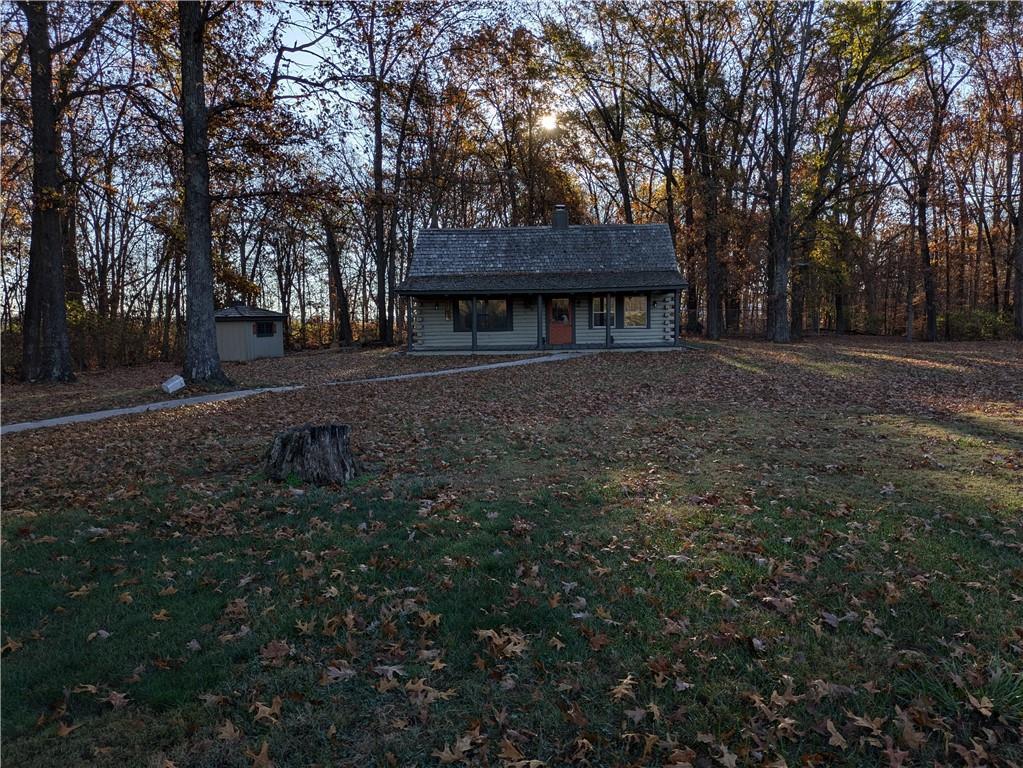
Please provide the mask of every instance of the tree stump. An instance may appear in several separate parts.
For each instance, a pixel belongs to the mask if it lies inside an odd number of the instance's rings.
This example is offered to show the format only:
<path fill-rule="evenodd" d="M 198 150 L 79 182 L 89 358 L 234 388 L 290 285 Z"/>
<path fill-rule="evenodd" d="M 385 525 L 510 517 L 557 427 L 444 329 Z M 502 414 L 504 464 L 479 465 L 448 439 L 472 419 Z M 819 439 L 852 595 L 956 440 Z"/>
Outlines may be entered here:
<path fill-rule="evenodd" d="M 289 429 L 277 435 L 266 455 L 266 473 L 271 479 L 284 480 L 293 475 L 305 481 L 320 485 L 348 482 L 356 476 L 357 465 L 350 449 L 350 426 L 345 424 L 332 424 L 316 425 L 308 424 Z"/>

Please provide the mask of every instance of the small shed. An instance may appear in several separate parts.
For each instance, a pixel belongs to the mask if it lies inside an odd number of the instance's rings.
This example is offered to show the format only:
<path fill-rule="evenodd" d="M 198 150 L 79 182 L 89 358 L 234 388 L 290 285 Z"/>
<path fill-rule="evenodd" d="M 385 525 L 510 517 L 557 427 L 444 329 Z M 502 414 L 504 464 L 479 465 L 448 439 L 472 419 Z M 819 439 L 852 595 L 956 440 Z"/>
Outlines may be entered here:
<path fill-rule="evenodd" d="M 218 350 L 221 361 L 246 361 L 268 357 L 281 357 L 284 353 L 284 314 L 275 311 L 248 306 L 240 303 L 215 311 Z"/>

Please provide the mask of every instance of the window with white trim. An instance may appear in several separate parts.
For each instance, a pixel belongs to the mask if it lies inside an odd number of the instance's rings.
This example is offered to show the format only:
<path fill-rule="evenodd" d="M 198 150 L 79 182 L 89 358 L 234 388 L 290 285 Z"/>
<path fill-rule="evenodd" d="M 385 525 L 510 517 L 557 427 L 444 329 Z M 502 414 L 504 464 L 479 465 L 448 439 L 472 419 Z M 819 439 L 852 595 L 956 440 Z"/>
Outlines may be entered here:
<path fill-rule="evenodd" d="M 592 327 L 597 328 L 602 328 L 609 324 L 613 328 L 615 325 L 616 320 L 615 307 L 615 302 L 613 297 L 609 303 L 606 296 L 594 296 L 591 300 Z"/>

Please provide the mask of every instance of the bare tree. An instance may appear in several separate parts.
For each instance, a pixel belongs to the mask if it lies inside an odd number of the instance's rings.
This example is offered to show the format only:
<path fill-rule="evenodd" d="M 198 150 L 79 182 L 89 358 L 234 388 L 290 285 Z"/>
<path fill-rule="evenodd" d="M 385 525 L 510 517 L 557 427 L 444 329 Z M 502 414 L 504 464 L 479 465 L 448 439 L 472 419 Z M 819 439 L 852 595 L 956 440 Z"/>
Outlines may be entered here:
<path fill-rule="evenodd" d="M 208 115 L 205 88 L 204 59 L 206 27 L 211 18 L 211 2 L 182 2 L 178 4 L 180 56 L 181 60 L 181 109 L 183 133 L 184 179 L 184 216 L 188 311 L 186 319 L 186 333 L 184 375 L 187 381 L 224 384 L 228 381 L 222 370 L 217 347 L 214 308 L 210 190 Z M 222 13 L 228 6 L 222 6 L 214 14 Z"/>
<path fill-rule="evenodd" d="M 26 17 L 31 87 L 33 179 L 32 228 L 23 330 L 22 378 L 29 381 L 69 381 L 74 380 L 65 306 L 64 221 L 67 206 L 64 196 L 64 180 L 59 161 L 60 143 L 58 128 L 60 119 L 72 99 L 81 96 L 82 90 L 75 90 L 76 76 L 82 61 L 103 27 L 120 6 L 120 2 L 110 3 L 88 22 L 81 32 L 55 47 L 50 42 L 49 5 L 44 2 L 20 2 L 19 6 Z M 54 73 L 54 56 L 70 51 L 62 66 Z"/>

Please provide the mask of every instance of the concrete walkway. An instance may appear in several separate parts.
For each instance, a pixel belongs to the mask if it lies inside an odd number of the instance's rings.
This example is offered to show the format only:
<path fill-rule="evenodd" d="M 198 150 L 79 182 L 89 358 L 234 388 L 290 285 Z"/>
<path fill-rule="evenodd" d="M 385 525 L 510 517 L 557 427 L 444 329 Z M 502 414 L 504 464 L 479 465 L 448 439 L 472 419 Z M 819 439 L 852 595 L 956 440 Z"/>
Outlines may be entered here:
<path fill-rule="evenodd" d="M 318 387 L 396 381 L 443 376 L 511 367 L 561 361 L 594 353 L 587 351 L 573 351 L 523 359 L 455 368 L 349 380 L 340 380 L 308 385 L 296 385 L 256 388 L 163 401 L 134 406 L 52 418 L 0 426 L 0 436 L 31 430 L 85 422 L 98 421 L 121 416 L 240 399 L 270 392 L 286 392 Z"/>

